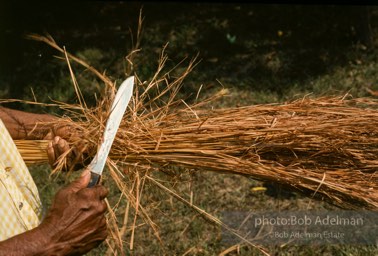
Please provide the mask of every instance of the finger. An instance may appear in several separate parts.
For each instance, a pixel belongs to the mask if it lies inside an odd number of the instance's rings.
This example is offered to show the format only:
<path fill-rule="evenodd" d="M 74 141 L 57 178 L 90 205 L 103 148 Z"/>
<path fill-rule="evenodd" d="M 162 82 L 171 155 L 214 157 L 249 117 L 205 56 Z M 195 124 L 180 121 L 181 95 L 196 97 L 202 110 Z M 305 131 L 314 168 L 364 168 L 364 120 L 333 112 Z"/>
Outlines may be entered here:
<path fill-rule="evenodd" d="M 62 151 L 69 149 L 68 144 L 66 145 L 64 145 L 65 143 L 64 139 L 62 144 L 62 139 L 58 136 L 57 136 L 52 139 L 54 140 L 49 141 L 47 149 L 47 153 L 50 166 L 54 167 L 56 166 L 56 162 L 59 157 L 63 152 Z"/>
<path fill-rule="evenodd" d="M 107 229 L 107 220 L 104 214 L 103 217 L 101 219 L 100 226 L 104 228 L 106 231 Z"/>
<path fill-rule="evenodd" d="M 109 192 L 109 190 L 105 187 L 101 185 L 97 185 L 93 188 L 96 190 L 96 193 L 99 199 L 101 200 L 105 199 Z"/>
<path fill-rule="evenodd" d="M 53 142 L 51 141 L 49 141 L 47 149 L 46 149 L 49 163 L 52 168 L 55 164 L 55 160 L 56 161 L 54 149 Z"/>
<path fill-rule="evenodd" d="M 68 142 L 65 140 L 57 136 L 58 137 L 57 146 L 58 150 L 60 155 L 68 151 L 69 151 L 70 148 Z"/>
<path fill-rule="evenodd" d="M 107 204 L 104 200 L 100 200 L 102 201 L 97 201 L 97 203 L 95 205 L 96 211 L 101 214 L 104 214 L 107 210 L 108 209 Z"/>
<path fill-rule="evenodd" d="M 108 224 L 105 215 L 101 215 L 103 216 L 98 220 L 97 225 L 96 223 L 97 229 L 96 234 L 98 235 L 100 239 L 105 239 L 108 235 Z"/>
<path fill-rule="evenodd" d="M 55 136 L 52 141 L 53 151 L 54 149 L 54 155 L 55 161 L 59 158 L 60 154 L 59 152 L 58 145 L 60 138 L 59 136 Z"/>
<path fill-rule="evenodd" d="M 102 217 L 99 222 L 99 230 L 101 230 L 105 236 L 106 238 L 108 231 L 107 233 L 108 229 L 108 225 L 107 220 L 105 216 L 106 215 L 102 215 Z"/>
<path fill-rule="evenodd" d="M 85 169 L 79 178 L 74 181 L 69 185 L 70 189 L 71 189 L 75 192 L 76 192 L 82 189 L 87 187 L 89 183 L 91 174 L 89 169 Z"/>
<path fill-rule="evenodd" d="M 85 198 L 85 200 L 93 201 L 104 202 L 103 199 L 105 199 L 108 194 L 108 189 L 101 185 L 96 185 L 96 186 L 89 188 L 83 189 L 79 191 L 77 193 L 80 197 Z"/>
<path fill-rule="evenodd" d="M 63 170 L 64 171 L 69 171 L 69 167 L 72 166 L 73 166 L 73 162 L 72 157 L 73 159 L 73 154 L 74 153 L 70 152 L 70 147 L 67 141 L 62 138 L 58 136 L 54 137 L 59 139 L 56 140 L 55 150 L 56 148 L 57 159 L 60 157 L 64 156 L 65 158 L 65 164 Z"/>

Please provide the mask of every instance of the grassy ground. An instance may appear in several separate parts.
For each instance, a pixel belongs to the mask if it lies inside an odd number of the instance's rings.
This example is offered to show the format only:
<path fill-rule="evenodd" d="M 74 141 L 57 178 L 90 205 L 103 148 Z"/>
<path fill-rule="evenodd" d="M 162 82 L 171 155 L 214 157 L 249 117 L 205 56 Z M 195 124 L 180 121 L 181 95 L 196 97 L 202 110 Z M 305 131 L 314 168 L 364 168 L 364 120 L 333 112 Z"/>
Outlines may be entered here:
<path fill-rule="evenodd" d="M 319 32 L 330 33 L 326 24 L 318 29 L 302 14 L 302 26 L 297 25 L 294 15 L 301 15 L 303 9 L 275 6 L 268 7 L 243 5 L 191 5 L 183 8 L 180 4 L 160 5 L 146 4 L 144 8 L 145 23 L 140 47 L 141 51 L 135 58 L 135 69 L 142 80 L 149 80 L 155 71 L 160 53 L 164 45 L 169 42 L 166 52 L 170 58 L 166 68 L 172 67 L 185 58 L 193 58 L 198 52 L 200 62 L 186 80 L 180 95 L 190 103 L 201 86 L 201 98 L 223 89 L 228 89 L 228 95 L 209 106 L 216 108 L 241 106 L 261 103 L 282 102 L 310 94 L 316 96 L 351 93 L 354 97 L 365 96 L 374 97 L 370 91 L 378 91 L 378 50 L 367 48 L 353 40 L 353 33 L 339 24 L 339 29 L 329 37 Z M 157 226 L 161 237 L 160 242 L 148 226 L 138 221 L 134 240 L 134 248 L 130 255 L 216 255 L 232 247 L 222 241 L 221 228 L 202 216 L 191 207 L 148 182 L 143 191 L 142 203 Z M 267 211 L 337 209 L 332 205 L 277 188 L 272 197 L 264 190 L 253 190 L 257 187 L 267 187 L 262 182 L 241 176 L 204 172 L 193 173 L 189 170 L 175 170 L 183 173 L 174 176 L 158 173 L 151 174 L 178 194 L 212 215 L 220 218 L 223 211 L 233 210 L 248 211 Z M 64 39 L 68 50 L 87 61 L 100 70 L 105 70 L 114 79 L 123 79 L 126 74 L 125 56 L 130 48 L 130 34 L 119 13 L 127 7 L 126 3 L 114 3 L 102 8 L 100 14 L 102 23 L 96 24 L 98 30 L 107 32 L 101 35 L 89 25 L 84 34 L 80 34 L 80 29 L 73 26 L 55 33 L 57 42 Z M 34 94 L 39 101 L 46 102 L 51 98 L 67 102 L 74 102 L 74 94 L 64 62 L 51 58 L 54 52 L 44 46 L 38 46 L 33 42 L 29 43 L 43 55 L 34 66 L 38 71 L 28 86 L 34 88 Z M 316 246 L 309 244 L 301 246 L 271 246 L 268 251 L 274 255 L 378 255 L 377 246 L 334 245 Z M 57 190 L 67 182 L 63 177 L 52 180 L 48 178 L 50 169 L 47 165 L 31 168 L 46 207 Z M 94 104 L 94 93 L 100 94 L 102 85 L 89 73 L 74 65 L 74 69 L 83 92 L 90 103 Z M 259 251 L 242 243 L 227 255 L 259 255 Z M 10 97 L 12 89 L 7 85 L 11 80 L 5 80 L 4 85 L 0 91 L 1 98 Z M 107 247 L 103 245 L 87 255 L 104 255 Z M 118 190 L 111 189 L 110 202 L 116 201 L 119 197 Z M 22 98 L 33 98 L 28 88 L 23 88 Z M 124 237 L 125 250 L 130 247 L 130 234 Z M 120 217 L 124 215 L 125 206 L 121 206 L 117 213 Z M 290 18 L 284 21 L 281 13 L 289 13 Z M 135 19 L 138 6 L 131 7 Z M 115 185 L 109 180 L 105 183 L 112 189 Z M 130 24 L 135 36 L 136 22 Z M 376 15 L 372 16 L 372 25 L 376 24 Z M 318 11 L 311 14 L 318 15 L 322 12 L 320 7 Z M 113 16 L 110 21 L 105 18 Z"/>

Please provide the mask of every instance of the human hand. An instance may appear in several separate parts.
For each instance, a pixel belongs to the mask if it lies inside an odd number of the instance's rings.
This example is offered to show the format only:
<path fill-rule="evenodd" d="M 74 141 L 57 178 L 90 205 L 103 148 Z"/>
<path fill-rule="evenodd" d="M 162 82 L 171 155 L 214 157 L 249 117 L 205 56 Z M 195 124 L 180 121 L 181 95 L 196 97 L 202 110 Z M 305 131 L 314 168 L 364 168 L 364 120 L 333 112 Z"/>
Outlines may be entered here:
<path fill-rule="evenodd" d="M 49 163 L 52 168 L 56 168 L 59 164 L 60 157 L 63 157 L 64 161 L 62 162 L 62 166 L 61 170 L 65 171 L 69 171 L 71 170 L 75 171 L 80 169 L 84 167 L 88 161 L 86 161 L 85 152 L 86 154 L 86 147 L 83 143 L 76 145 L 78 146 L 71 147 L 67 141 L 59 136 L 55 136 L 54 138 L 49 141 L 47 149 L 47 154 L 49 161 Z"/>
<path fill-rule="evenodd" d="M 65 171 L 75 171 L 81 169 L 85 166 L 89 164 L 90 159 L 88 157 L 88 149 L 87 144 L 83 137 L 79 131 L 61 121 L 62 122 L 55 125 L 51 128 L 49 133 L 44 137 L 44 140 L 50 140 L 47 148 L 47 152 L 49 163 L 52 168 L 61 167 L 58 169 Z"/>
<path fill-rule="evenodd" d="M 46 252 L 42 255 L 80 255 L 85 253 L 98 246 L 107 236 L 107 226 L 106 219 L 104 214 L 107 208 L 107 206 L 104 200 L 108 193 L 107 189 L 101 185 L 97 185 L 91 188 L 87 188 L 90 178 L 90 172 L 87 168 L 80 178 L 73 182 L 68 186 L 60 190 L 56 195 L 53 203 L 46 217 L 38 228 L 42 238 L 47 240 Z"/>

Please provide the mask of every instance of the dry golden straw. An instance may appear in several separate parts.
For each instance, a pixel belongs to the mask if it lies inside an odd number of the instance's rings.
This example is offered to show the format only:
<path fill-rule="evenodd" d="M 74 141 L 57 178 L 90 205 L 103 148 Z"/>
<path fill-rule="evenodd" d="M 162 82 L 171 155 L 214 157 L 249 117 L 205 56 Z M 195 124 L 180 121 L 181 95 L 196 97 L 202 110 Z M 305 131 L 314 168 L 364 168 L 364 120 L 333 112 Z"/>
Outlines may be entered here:
<path fill-rule="evenodd" d="M 202 171 L 224 172 L 250 176 L 258 180 L 272 182 L 300 192 L 306 195 L 324 200 L 344 208 L 378 210 L 378 204 L 378 159 L 378 119 L 377 100 L 365 98 L 353 99 L 347 95 L 343 97 L 305 98 L 283 104 L 271 104 L 222 109 L 206 109 L 206 104 L 223 95 L 224 91 L 196 104 L 188 104 L 176 97 L 184 79 L 195 65 L 194 60 L 179 74 L 172 75 L 172 71 L 164 73 L 163 68 L 167 59 L 163 50 L 155 76 L 148 82 L 144 82 L 134 73 L 137 85 L 131 102 L 115 139 L 108 161 L 108 173 L 121 192 L 121 199 L 126 199 L 125 214 L 118 229 L 114 211 L 110 212 L 111 234 L 112 239 L 108 240 L 109 254 L 124 253 L 125 233 L 130 234 L 129 247 L 131 251 L 134 246 L 134 232 L 137 227 L 136 218 L 142 218 L 152 229 L 160 241 L 158 230 L 140 200 L 145 182 L 161 187 L 161 183 L 151 180 L 150 172 L 188 169 Z M 67 111 L 67 116 L 56 122 L 57 126 L 66 125 L 80 134 L 79 140 L 68 139 L 73 147 L 84 141 L 88 146 L 88 155 L 93 158 L 102 135 L 116 87 L 108 78 L 81 60 L 69 54 L 57 45 L 52 38 L 33 35 L 33 39 L 45 42 L 64 54 L 67 61 L 72 60 L 81 64 L 101 78 L 105 85 L 104 95 L 96 107 L 88 108 L 74 79 L 74 84 L 80 104 L 72 105 L 57 103 L 61 108 Z M 29 164 L 47 162 L 45 150 L 47 141 L 15 141 L 25 161 Z M 192 207 L 208 220 L 209 216 L 198 207 Z M 214 224 L 223 225 L 217 218 L 210 219 Z M 61 158 L 57 170 L 66 159 Z M 108 208 L 116 210 L 119 204 Z M 181 200 L 188 202 L 178 195 L 174 195 Z M 128 214 L 134 209 L 133 218 Z M 257 246 L 264 253 L 264 249 Z M 175 193 L 165 188 L 170 193 Z"/>
<path fill-rule="evenodd" d="M 366 99 L 349 100 L 338 98 L 319 98 L 317 99 L 303 99 L 281 105 L 262 105 L 215 110 L 171 109 L 169 113 L 162 116 L 147 114 L 136 116 L 134 112 L 128 114 L 124 119 L 110 154 L 111 159 L 121 161 L 124 165 L 137 166 L 148 169 L 160 169 L 169 166 L 180 166 L 205 171 L 228 172 L 247 175 L 263 181 L 275 182 L 300 191 L 308 195 L 322 198 L 342 207 L 356 209 L 361 208 L 378 209 L 378 177 L 376 173 L 378 169 L 378 111 L 370 106 L 376 106 L 377 101 Z M 47 160 L 42 150 L 45 147 L 41 141 L 18 141 L 17 144 L 26 161 L 30 163 L 35 161 Z M 358 105 L 365 105 L 364 109 Z M 92 124 L 93 128 L 98 124 Z"/>

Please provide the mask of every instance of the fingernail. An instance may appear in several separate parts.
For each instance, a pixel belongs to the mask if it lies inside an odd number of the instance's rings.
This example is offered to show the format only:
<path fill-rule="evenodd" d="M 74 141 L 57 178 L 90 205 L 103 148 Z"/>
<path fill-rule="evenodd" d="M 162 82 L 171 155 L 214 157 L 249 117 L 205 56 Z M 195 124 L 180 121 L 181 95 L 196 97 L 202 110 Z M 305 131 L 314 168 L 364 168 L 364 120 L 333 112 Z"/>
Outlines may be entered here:
<path fill-rule="evenodd" d="M 61 149 L 63 149 L 65 146 L 65 141 L 64 140 L 60 140 L 58 144 Z"/>
<path fill-rule="evenodd" d="M 86 169 L 82 172 L 81 177 L 83 177 L 89 175 L 90 175 L 90 170 L 88 169 Z"/>
<path fill-rule="evenodd" d="M 55 137 L 54 138 L 54 142 L 57 143 L 58 143 L 58 142 L 60 138 L 57 136 Z"/>

